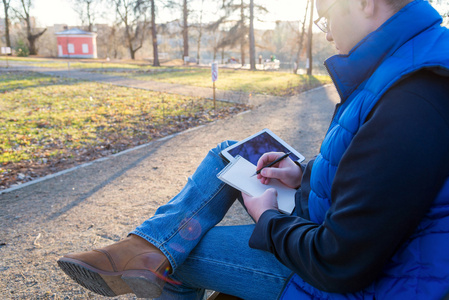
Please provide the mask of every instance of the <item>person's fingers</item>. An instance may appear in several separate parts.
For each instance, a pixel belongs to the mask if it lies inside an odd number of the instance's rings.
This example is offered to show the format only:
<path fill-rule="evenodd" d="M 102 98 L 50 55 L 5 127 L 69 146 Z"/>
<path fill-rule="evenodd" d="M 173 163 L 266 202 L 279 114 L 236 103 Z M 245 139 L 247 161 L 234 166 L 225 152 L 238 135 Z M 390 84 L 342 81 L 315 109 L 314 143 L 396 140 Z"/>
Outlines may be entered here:
<path fill-rule="evenodd" d="M 282 179 L 285 172 L 286 171 L 282 169 L 269 167 L 262 170 L 262 172 L 261 172 L 263 177 L 270 178 Z"/>
<path fill-rule="evenodd" d="M 275 197 L 279 196 L 278 195 L 277 190 L 274 188 L 269 188 L 263 193 L 269 193 L 274 194 Z"/>
<path fill-rule="evenodd" d="M 283 155 L 285 154 L 281 152 L 269 152 L 264 154 L 263 154 L 258 161 L 257 166 L 257 170 L 258 170 L 265 166 L 274 161 Z"/>

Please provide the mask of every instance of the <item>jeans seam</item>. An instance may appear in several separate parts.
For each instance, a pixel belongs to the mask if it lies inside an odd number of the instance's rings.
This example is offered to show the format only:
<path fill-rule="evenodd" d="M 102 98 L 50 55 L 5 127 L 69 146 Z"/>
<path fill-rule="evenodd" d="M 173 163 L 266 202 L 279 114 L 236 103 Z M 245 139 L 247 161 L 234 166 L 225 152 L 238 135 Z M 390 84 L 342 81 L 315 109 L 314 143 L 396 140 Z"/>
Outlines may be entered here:
<path fill-rule="evenodd" d="M 225 186 L 223 182 L 212 195 L 209 199 L 210 200 L 206 202 L 196 210 L 192 212 L 191 216 L 188 219 L 185 223 L 176 230 L 167 238 L 162 242 L 157 241 L 149 236 L 138 231 L 139 233 L 140 234 L 145 236 L 147 240 L 151 240 L 154 245 L 156 246 L 166 255 L 170 262 L 174 271 L 178 266 L 174 258 L 164 245 L 167 243 L 177 234 L 184 228 L 185 228 L 190 221 L 203 209 L 208 205 L 211 203 L 211 202 L 217 195 Z M 166 251 L 162 251 L 163 248 Z"/>
<path fill-rule="evenodd" d="M 220 182 L 216 190 L 212 192 L 210 197 L 199 207 L 195 210 L 190 212 L 190 216 L 186 217 L 186 221 L 182 225 L 177 228 L 171 233 L 165 236 L 169 236 L 162 239 L 162 243 L 136 229 L 133 231 L 147 240 L 161 250 L 165 255 L 171 264 L 174 271 L 178 266 L 175 259 L 165 246 L 168 243 L 182 230 L 202 211 L 205 207 L 209 205 L 218 194 L 222 191 L 226 184 L 222 182 Z M 215 151 L 211 150 L 208 154 L 212 154 L 215 158 L 219 158 L 224 161 L 222 157 Z M 196 187 L 198 185 L 192 180 L 195 184 Z M 222 169 L 225 166 L 221 166 Z"/>
<path fill-rule="evenodd" d="M 196 210 L 193 211 L 191 215 L 187 220 L 182 226 L 178 227 L 179 228 L 172 233 L 168 238 L 164 240 L 164 242 L 160 244 L 161 246 L 165 244 L 171 240 L 175 235 L 179 233 L 179 231 L 180 231 L 185 228 L 190 221 L 205 207 L 210 203 L 223 188 L 226 185 L 224 184 L 220 184 L 216 191 L 213 194 L 209 199 L 210 200 L 206 202 Z"/>
<path fill-rule="evenodd" d="M 272 273 L 261 272 L 260 270 L 248 268 L 243 266 L 237 266 L 234 264 L 207 258 L 189 255 L 189 259 L 201 261 L 201 260 L 210 262 L 215 264 L 219 266 L 224 266 L 231 267 L 236 269 L 254 273 L 256 273 L 262 276 L 270 277 L 278 279 L 285 280 L 286 279 L 282 276 Z"/>
<path fill-rule="evenodd" d="M 198 210 L 193 211 L 191 216 L 183 225 L 183 226 L 177 228 L 166 240 L 162 243 L 159 245 L 162 245 L 168 242 L 182 229 L 191 221 L 193 217 L 197 215 L 199 211 L 200 211 L 211 202 L 220 191 L 224 188 L 226 184 L 222 182 L 218 186 L 217 190 L 212 193 L 212 195 L 206 203 L 202 206 L 197 209 Z M 218 158 L 222 159 L 222 158 L 219 154 L 214 152 L 215 151 L 210 151 L 209 154 L 212 154 Z M 194 182 L 196 187 L 198 185 L 192 180 L 193 184 Z M 224 169 L 224 166 L 220 167 Z"/>

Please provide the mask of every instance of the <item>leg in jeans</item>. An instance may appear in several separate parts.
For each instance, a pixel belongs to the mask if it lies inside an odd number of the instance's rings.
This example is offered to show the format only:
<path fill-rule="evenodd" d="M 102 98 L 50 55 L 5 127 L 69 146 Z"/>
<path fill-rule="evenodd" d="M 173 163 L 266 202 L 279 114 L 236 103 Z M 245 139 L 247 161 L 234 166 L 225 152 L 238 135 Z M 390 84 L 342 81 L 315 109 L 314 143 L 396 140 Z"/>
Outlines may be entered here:
<path fill-rule="evenodd" d="M 262 251 L 249 248 L 248 241 L 255 225 L 214 227 L 221 220 L 240 193 L 231 187 L 220 181 L 216 176 L 226 164 L 219 155 L 220 151 L 234 142 L 224 142 L 216 148 L 211 150 L 181 192 L 168 203 L 158 209 L 155 215 L 133 231 L 132 234 L 139 235 L 159 248 L 168 258 L 173 268 L 174 272 L 164 288 L 160 299 L 202 299 L 205 289 L 211 289 L 235 295 L 245 299 L 276 299 L 280 293 L 291 271 L 276 260 L 273 255 Z"/>
<path fill-rule="evenodd" d="M 213 228 L 205 235 L 197 246 L 190 254 L 184 263 L 180 265 L 164 287 L 160 300 L 186 300 L 203 299 L 205 289 L 215 290 L 236 296 L 246 300 L 257 299 L 277 299 L 283 289 L 284 285 L 292 272 L 278 261 L 271 253 L 249 248 L 248 241 L 255 225 L 241 225 L 239 226 L 218 226 Z"/>
<path fill-rule="evenodd" d="M 220 144 L 209 152 L 180 193 L 169 202 L 157 210 L 154 216 L 135 229 L 131 233 L 147 240 L 161 250 L 168 259 L 174 271 L 183 263 L 205 234 L 221 220 L 238 196 L 240 192 L 219 180 L 217 175 L 227 163 L 221 157 L 219 153 L 234 142 L 227 141 Z"/>
<path fill-rule="evenodd" d="M 220 181 L 216 176 L 226 164 L 218 153 L 233 142 L 224 142 L 209 152 L 194 174 L 189 179 L 182 191 L 167 204 L 159 208 L 154 216 L 137 228 L 126 238 L 118 242 L 99 249 L 83 252 L 66 254 L 57 261 L 62 270 L 79 284 L 96 293 L 106 296 L 115 296 L 133 292 L 139 298 L 155 298 L 161 295 L 165 282 L 164 278 L 184 262 L 188 255 L 206 233 L 220 221 L 238 196 L 239 192 Z"/>
<path fill-rule="evenodd" d="M 129 237 L 112 245 L 86 252 L 67 254 L 58 260 L 59 266 L 78 283 L 94 292 L 107 296 L 114 296 L 129 293 L 133 293 L 142 298 L 153 298 L 162 296 L 169 300 L 177 295 L 189 294 L 191 298 L 181 297 L 181 299 L 193 299 L 202 295 L 204 287 L 226 292 L 235 290 L 246 299 L 246 287 L 252 287 L 261 282 L 267 290 L 256 289 L 263 295 L 271 295 L 278 294 L 289 272 L 268 253 L 251 249 L 247 245 L 252 227 L 243 226 L 223 228 L 214 228 L 222 219 L 240 192 L 222 182 L 216 177 L 226 164 L 218 154 L 233 142 L 223 142 L 216 148 L 211 150 L 188 181 L 183 190 L 168 203 L 157 210 L 155 215 L 134 230 Z M 180 281 L 183 285 L 176 285 L 171 281 L 164 286 L 164 279 L 172 268 L 174 280 Z"/>

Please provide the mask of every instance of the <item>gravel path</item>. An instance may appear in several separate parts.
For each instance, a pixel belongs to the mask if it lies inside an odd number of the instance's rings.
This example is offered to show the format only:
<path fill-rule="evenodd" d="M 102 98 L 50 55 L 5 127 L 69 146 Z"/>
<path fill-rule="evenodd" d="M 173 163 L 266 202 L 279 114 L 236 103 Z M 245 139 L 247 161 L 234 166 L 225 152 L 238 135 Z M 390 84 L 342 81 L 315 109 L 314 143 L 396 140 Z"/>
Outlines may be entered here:
<path fill-rule="evenodd" d="M 208 150 L 224 139 L 242 139 L 264 128 L 269 128 L 297 149 L 309 159 L 317 153 L 338 97 L 334 87 L 327 86 L 289 98 L 276 98 L 262 97 L 252 111 L 194 129 L 85 166 L 0 195 L 0 225 L 2 229 L 0 237 L 0 299 L 105 299 L 80 287 L 59 270 L 55 262 L 62 254 L 99 248 L 121 239 L 130 231 L 154 213 L 157 207 L 165 203 L 180 190 Z M 239 204 L 235 204 L 220 225 L 231 225 L 251 222 Z M 130 296 L 122 296 L 115 299 L 135 299 Z"/>

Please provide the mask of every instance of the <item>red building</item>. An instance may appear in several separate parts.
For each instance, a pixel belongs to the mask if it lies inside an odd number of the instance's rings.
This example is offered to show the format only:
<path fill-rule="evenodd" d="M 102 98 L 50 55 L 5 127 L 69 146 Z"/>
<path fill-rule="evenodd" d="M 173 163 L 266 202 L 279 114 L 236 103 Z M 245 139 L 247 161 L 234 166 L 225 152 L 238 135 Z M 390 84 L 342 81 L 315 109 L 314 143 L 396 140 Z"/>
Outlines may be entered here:
<path fill-rule="evenodd" d="M 58 52 L 58 57 L 72 58 L 97 58 L 96 35 L 98 34 L 91 32 L 89 32 L 74 28 L 75 29 L 71 29 L 56 33 L 57 38 Z"/>

